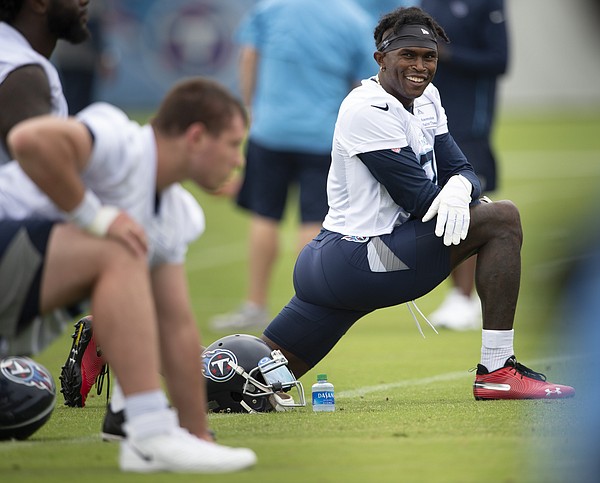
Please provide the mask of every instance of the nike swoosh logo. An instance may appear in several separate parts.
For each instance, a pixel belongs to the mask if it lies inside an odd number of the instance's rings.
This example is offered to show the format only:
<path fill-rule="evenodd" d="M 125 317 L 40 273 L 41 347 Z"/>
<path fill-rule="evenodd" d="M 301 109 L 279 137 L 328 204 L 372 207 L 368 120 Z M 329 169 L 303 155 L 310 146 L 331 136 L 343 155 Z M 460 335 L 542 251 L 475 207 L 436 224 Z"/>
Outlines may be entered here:
<path fill-rule="evenodd" d="M 389 105 L 386 103 L 384 107 L 375 105 L 370 105 L 373 107 L 384 111 L 388 111 L 389 109 Z"/>
<path fill-rule="evenodd" d="M 153 456 L 146 454 L 137 449 L 135 446 L 131 445 L 130 446 L 130 447 L 133 451 L 135 453 L 142 459 L 147 462 L 153 462 L 154 460 Z"/>

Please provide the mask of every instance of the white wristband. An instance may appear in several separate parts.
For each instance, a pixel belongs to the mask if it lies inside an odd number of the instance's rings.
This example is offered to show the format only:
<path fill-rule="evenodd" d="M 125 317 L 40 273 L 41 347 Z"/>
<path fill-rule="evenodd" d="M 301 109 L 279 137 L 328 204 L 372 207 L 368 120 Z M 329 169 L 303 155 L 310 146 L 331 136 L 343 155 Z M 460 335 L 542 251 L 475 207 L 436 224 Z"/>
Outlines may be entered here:
<path fill-rule="evenodd" d="M 120 212 L 118 208 L 111 206 L 102 206 L 96 195 L 91 190 L 86 190 L 84 197 L 80 204 L 73 210 L 67 214 L 67 219 L 90 233 L 100 237 L 105 236 L 110 226 Z"/>
<path fill-rule="evenodd" d="M 117 217 L 121 211 L 117 207 L 111 206 L 102 206 L 97 212 L 95 217 L 92 223 L 85 229 L 90 233 L 100 237 L 104 237 L 107 233 L 110 226 Z"/>
<path fill-rule="evenodd" d="M 85 230 L 91 225 L 101 207 L 101 202 L 93 192 L 89 190 L 85 191 L 83 200 L 80 203 L 75 209 L 67 213 L 67 219 Z"/>

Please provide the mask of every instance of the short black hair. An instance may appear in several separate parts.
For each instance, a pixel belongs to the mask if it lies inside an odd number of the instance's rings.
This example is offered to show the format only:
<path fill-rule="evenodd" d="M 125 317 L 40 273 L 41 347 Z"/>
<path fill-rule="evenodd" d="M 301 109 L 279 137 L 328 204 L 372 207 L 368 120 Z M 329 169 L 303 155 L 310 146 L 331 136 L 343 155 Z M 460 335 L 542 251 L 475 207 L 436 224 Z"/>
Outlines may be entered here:
<path fill-rule="evenodd" d="M 384 34 L 391 29 L 393 34 L 398 32 L 402 25 L 424 25 L 428 27 L 434 32 L 436 36 L 449 43 L 449 38 L 444 30 L 431 16 L 421 9 L 417 7 L 409 7 L 407 8 L 399 8 L 389 13 L 382 16 L 374 31 L 375 46 L 379 46 L 383 39 Z"/>
<path fill-rule="evenodd" d="M 23 6 L 24 0 L 3 0 L 0 3 L 0 21 L 3 21 L 7 23 L 12 24 Z"/>

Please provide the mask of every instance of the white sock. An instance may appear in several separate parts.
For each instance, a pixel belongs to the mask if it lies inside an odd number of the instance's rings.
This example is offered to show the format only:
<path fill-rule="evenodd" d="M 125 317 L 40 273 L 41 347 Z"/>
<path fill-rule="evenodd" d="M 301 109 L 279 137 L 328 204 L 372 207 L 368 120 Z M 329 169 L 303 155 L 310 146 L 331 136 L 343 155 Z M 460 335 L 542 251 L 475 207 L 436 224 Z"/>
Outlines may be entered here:
<path fill-rule="evenodd" d="M 125 397 L 125 419 L 127 422 L 127 434 L 133 434 L 139 438 L 149 437 L 154 435 L 168 433 L 174 426 L 173 420 L 169 415 L 173 411 L 169 409 L 167 397 L 162 390 L 158 389 L 157 390 L 133 394 Z"/>
<path fill-rule="evenodd" d="M 111 390 L 110 407 L 112 412 L 115 413 L 122 411 L 125 407 L 125 397 L 119 384 L 116 378 L 111 379 Z"/>
<path fill-rule="evenodd" d="M 486 367 L 489 372 L 494 371 L 504 366 L 506 360 L 514 354 L 513 342 L 514 340 L 514 329 L 508 330 L 490 330 L 482 329 L 482 336 L 481 359 L 480 364 Z"/>

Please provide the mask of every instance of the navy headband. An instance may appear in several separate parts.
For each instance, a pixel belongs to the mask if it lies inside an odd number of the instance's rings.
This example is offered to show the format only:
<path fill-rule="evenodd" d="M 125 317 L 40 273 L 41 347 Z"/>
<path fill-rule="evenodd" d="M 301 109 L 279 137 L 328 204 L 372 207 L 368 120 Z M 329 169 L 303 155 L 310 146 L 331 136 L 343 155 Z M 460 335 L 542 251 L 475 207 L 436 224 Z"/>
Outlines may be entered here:
<path fill-rule="evenodd" d="M 406 24 L 401 26 L 399 30 L 394 34 L 381 42 L 377 48 L 378 51 L 383 53 L 399 49 L 405 47 L 423 47 L 437 50 L 437 42 L 436 37 L 429 27 L 422 25 Z"/>

